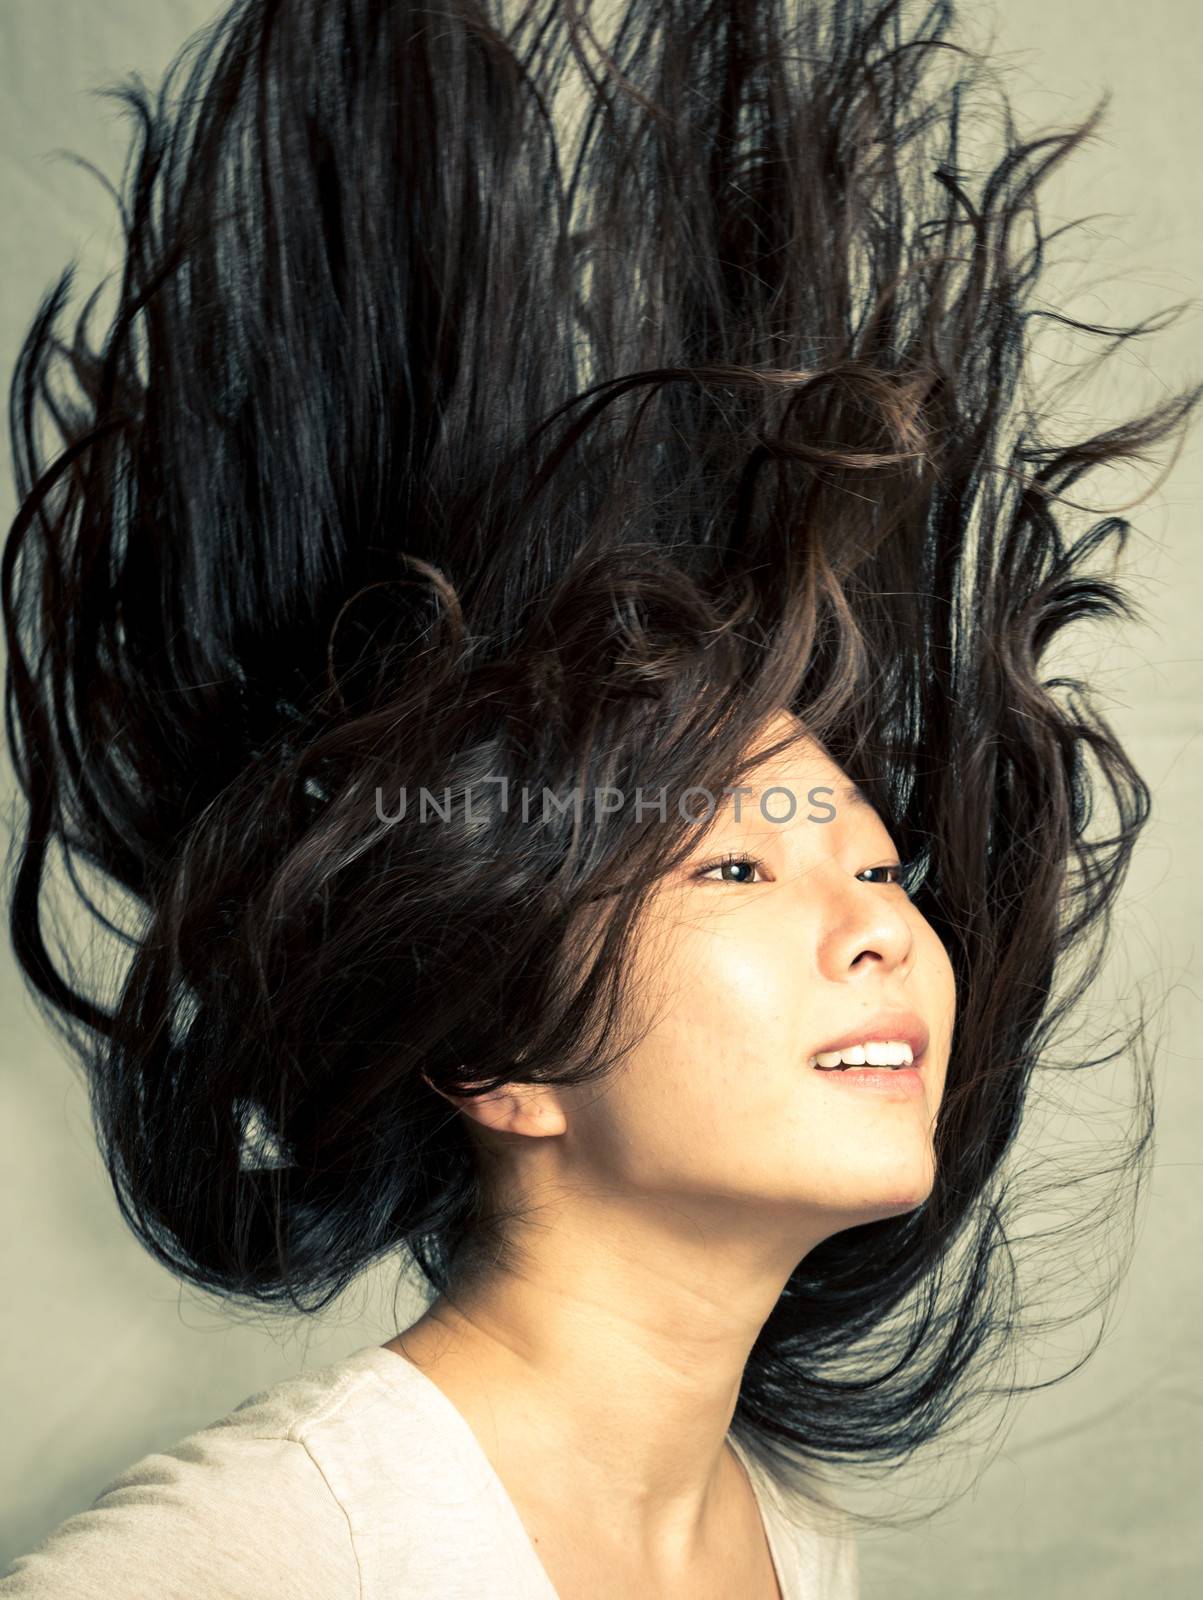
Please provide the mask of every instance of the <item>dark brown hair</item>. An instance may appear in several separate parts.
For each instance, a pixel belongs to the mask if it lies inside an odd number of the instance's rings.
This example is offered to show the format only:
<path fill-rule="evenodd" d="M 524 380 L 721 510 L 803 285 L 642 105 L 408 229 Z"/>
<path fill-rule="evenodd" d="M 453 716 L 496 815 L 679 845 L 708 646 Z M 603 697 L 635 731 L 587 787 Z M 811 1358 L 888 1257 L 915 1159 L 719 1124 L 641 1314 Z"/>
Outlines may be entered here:
<path fill-rule="evenodd" d="M 622 1053 L 626 958 L 649 887 L 699 839 L 672 796 L 736 782 L 750 735 L 784 708 L 872 795 L 912 871 L 909 889 L 951 956 L 960 999 L 931 1198 L 913 1212 L 839 1232 L 802 1259 L 750 1354 L 736 1424 L 772 1463 L 896 1461 L 998 1389 L 997 1365 L 1026 1316 L 1012 1153 L 1036 1067 L 1098 970 L 1111 908 L 1150 803 L 1147 788 L 1084 685 L 1041 666 L 1070 623 L 1132 612 L 1112 571 L 1128 523 L 1082 507 L 1093 468 L 1146 456 L 1181 433 L 1197 389 L 1094 436 L 1059 442 L 1033 376 L 1032 337 L 1047 318 L 1113 345 L 1162 325 L 1088 326 L 1044 305 L 1038 188 L 1098 123 L 1021 139 L 991 68 L 949 38 L 950 5 L 622 0 L 603 38 L 586 5 L 482 0 L 239 0 L 180 55 L 156 101 L 136 77 L 116 91 L 136 125 L 121 201 L 127 239 L 115 313 L 94 344 L 95 295 L 62 339 L 71 267 L 43 300 L 22 347 L 10 395 L 20 508 L 4 549 L 8 733 L 27 806 L 11 876 L 11 939 L 29 983 L 88 1068 L 99 1139 L 127 1222 L 170 1270 L 243 1306 L 321 1307 L 370 1263 L 402 1250 L 438 1289 L 504 1242 L 461 1117 L 442 1097 L 520 1080 L 574 1083 L 605 1074 Z M 1125 1139 L 1102 1160 L 1107 1204 L 1047 1232 L 1041 1250 L 1121 1221 L 1135 1195 L 1152 1124 L 1151 1077 L 1141 1069 Z M 121 970 L 92 972 L 46 934 L 52 846 Z M 525 819 L 498 780 L 540 791 L 667 789 L 669 809 Z M 978 171 L 961 156 L 961 120 L 1002 106 L 997 156 Z M 568 931 L 604 903 L 604 937 L 582 971 L 560 960 Z M 572 140 L 556 96 L 576 71 L 584 86 Z M 1083 1179 L 1066 1170 L 1040 1192 L 1045 1205 Z M 416 804 L 421 786 L 450 806 L 446 822 Z"/>

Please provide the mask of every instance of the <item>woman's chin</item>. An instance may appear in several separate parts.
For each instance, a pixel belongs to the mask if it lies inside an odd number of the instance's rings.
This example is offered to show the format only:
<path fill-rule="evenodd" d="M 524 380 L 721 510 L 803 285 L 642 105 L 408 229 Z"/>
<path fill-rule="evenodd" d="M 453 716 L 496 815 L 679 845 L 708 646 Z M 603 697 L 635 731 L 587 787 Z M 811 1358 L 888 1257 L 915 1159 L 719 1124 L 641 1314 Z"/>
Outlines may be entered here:
<path fill-rule="evenodd" d="M 915 1210 L 927 1201 L 932 1191 L 935 1172 L 930 1164 L 916 1164 L 914 1172 L 899 1169 L 850 1182 L 840 1193 L 833 1209 L 849 1218 L 841 1227 L 846 1227 L 903 1214 Z"/>

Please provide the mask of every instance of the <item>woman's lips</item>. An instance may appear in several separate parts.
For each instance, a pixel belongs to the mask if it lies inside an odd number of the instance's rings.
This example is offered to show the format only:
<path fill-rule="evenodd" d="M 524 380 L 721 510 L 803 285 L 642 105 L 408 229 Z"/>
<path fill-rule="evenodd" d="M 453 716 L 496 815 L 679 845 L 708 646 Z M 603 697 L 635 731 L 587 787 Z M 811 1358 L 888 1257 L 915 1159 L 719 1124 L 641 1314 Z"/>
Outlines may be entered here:
<path fill-rule="evenodd" d="M 916 1012 L 900 1009 L 883 1009 L 872 1013 L 866 1013 L 835 1039 L 818 1047 L 810 1052 L 810 1057 L 871 1041 L 877 1042 L 902 1041 L 910 1047 L 914 1064 L 919 1064 L 927 1051 L 929 1043 L 928 1027 Z"/>
<path fill-rule="evenodd" d="M 845 1068 L 811 1068 L 813 1075 L 845 1089 L 880 1095 L 888 1098 L 911 1099 L 924 1094 L 924 1085 L 920 1070 L 924 1059 L 919 1057 L 913 1065 L 895 1068 L 866 1066 L 849 1066 Z"/>
<path fill-rule="evenodd" d="M 928 1053 L 929 1033 L 926 1024 L 916 1012 L 897 1008 L 886 1008 L 864 1015 L 839 1037 L 813 1051 L 810 1056 L 812 1070 L 819 1076 L 848 1090 L 900 1100 L 911 1100 L 925 1093 L 921 1072 Z M 869 1043 L 892 1042 L 903 1042 L 911 1051 L 912 1063 L 895 1067 L 876 1064 L 820 1066 L 815 1058 L 819 1055 Z"/>

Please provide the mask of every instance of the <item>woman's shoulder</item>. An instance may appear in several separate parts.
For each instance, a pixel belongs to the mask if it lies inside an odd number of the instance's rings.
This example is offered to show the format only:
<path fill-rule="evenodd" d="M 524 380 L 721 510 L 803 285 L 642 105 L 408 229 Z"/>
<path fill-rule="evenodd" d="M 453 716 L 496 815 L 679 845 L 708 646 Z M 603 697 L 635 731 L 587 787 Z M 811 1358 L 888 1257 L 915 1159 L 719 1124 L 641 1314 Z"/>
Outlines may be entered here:
<path fill-rule="evenodd" d="M 391 1462 L 397 1472 L 413 1447 L 429 1461 L 430 1425 L 422 1410 L 423 1393 L 384 1363 L 391 1353 L 372 1345 L 336 1362 L 284 1379 L 245 1398 L 227 1414 L 129 1466 L 104 1488 L 89 1507 L 70 1516 L 7 1568 L 0 1582 L 2 1600 L 70 1599 L 102 1593 L 120 1594 L 124 1600 L 254 1596 L 256 1600 L 298 1600 L 359 1592 L 360 1570 L 353 1528 L 364 1492 L 380 1492 L 380 1475 Z"/>

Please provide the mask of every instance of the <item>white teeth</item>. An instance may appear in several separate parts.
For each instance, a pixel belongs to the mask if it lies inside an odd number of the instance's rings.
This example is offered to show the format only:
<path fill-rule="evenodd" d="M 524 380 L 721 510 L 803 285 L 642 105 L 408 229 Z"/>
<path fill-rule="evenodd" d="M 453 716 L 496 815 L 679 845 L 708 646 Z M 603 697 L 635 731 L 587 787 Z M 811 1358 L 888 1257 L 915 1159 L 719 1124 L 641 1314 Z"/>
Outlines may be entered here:
<path fill-rule="evenodd" d="M 842 1066 L 859 1066 L 866 1065 L 900 1067 L 913 1064 L 913 1052 L 906 1041 L 890 1040 L 886 1041 L 869 1041 L 840 1050 L 822 1051 L 810 1058 L 810 1065 L 829 1070 Z"/>

